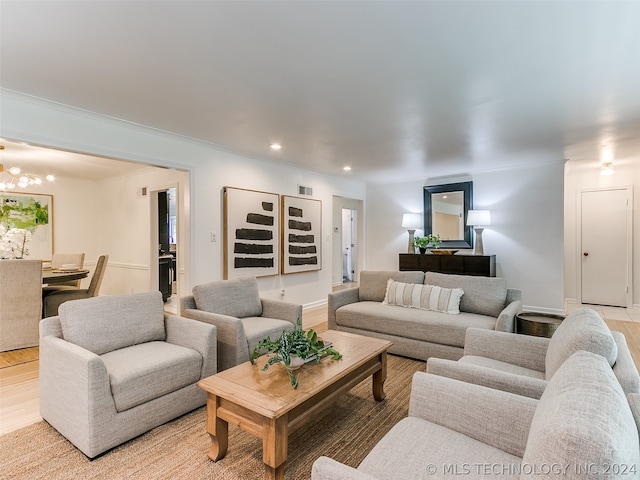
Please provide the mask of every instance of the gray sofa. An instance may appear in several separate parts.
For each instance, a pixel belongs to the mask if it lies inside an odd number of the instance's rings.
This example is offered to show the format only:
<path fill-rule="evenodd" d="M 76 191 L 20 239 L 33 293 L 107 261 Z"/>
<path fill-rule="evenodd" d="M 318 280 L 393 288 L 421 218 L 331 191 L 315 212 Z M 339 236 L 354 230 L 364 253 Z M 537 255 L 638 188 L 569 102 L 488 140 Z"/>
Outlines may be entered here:
<path fill-rule="evenodd" d="M 40 323 L 40 412 L 43 418 L 86 455 L 92 458 L 107 450 L 207 403 L 206 393 L 197 387 L 198 380 L 216 374 L 216 330 L 214 326 L 164 313 L 160 291 L 127 295 L 97 297 L 66 302 L 60 306 L 60 315 L 43 319 Z"/>
<path fill-rule="evenodd" d="M 584 307 L 573 312 L 563 321 L 550 339 L 470 328 L 467 332 L 463 357 L 456 362 L 435 358 L 428 359 L 427 372 L 536 398 L 540 398 L 548 383 L 563 362 L 577 351 L 582 350 L 598 354 L 606 358 L 625 393 L 640 393 L 640 377 L 623 334 L 619 332 L 612 332 L 602 318 L 592 309 Z"/>
<path fill-rule="evenodd" d="M 471 479 L 563 478 L 570 479 L 638 478 L 640 466 L 640 444 L 637 425 L 640 403 L 632 393 L 626 398 L 605 357 L 580 350 L 564 362 L 553 377 L 539 400 L 431 374 L 419 372 L 414 375 L 408 416 L 393 427 L 355 469 L 326 457 L 320 457 L 312 466 L 312 480 L 445 479 L 456 477 Z"/>
<path fill-rule="evenodd" d="M 466 330 L 471 327 L 497 331 L 513 332 L 515 315 L 521 310 L 521 290 L 507 288 L 503 278 L 439 274 L 434 272 L 401 271 L 361 271 L 359 287 L 330 293 L 328 297 L 328 328 L 332 329 L 377 337 L 394 342 L 388 352 L 422 360 L 434 357 L 456 360 L 463 356 Z M 433 285 L 449 289 L 460 288 L 464 291 L 459 304 L 460 314 L 452 314 L 429 310 L 393 305 L 383 303 L 389 280 L 410 284 Z"/>

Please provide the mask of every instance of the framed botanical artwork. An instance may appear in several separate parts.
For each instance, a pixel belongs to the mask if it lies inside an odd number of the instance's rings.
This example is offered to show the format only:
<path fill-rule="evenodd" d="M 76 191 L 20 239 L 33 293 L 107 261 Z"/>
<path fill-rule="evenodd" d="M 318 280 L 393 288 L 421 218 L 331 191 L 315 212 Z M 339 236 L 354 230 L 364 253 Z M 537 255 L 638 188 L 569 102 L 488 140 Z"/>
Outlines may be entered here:
<path fill-rule="evenodd" d="M 16 233 L 22 236 L 22 246 L 19 246 L 18 251 L 14 250 L 12 258 L 51 259 L 53 251 L 53 195 L 31 194 L 33 193 L 0 192 L 0 231 L 5 239 L 12 237 L 15 241 Z"/>
<path fill-rule="evenodd" d="M 322 239 L 321 224 L 322 218 L 321 201 L 317 200 L 283 195 L 281 199 L 282 244 L 281 267 L 281 274 L 288 274 L 318 270 L 322 269 Z"/>
<path fill-rule="evenodd" d="M 223 193 L 224 267 L 224 279 L 242 276 L 260 276 L 277 275 L 279 271 L 279 233 L 280 229 L 279 218 L 279 194 L 228 187 L 224 187 Z"/>

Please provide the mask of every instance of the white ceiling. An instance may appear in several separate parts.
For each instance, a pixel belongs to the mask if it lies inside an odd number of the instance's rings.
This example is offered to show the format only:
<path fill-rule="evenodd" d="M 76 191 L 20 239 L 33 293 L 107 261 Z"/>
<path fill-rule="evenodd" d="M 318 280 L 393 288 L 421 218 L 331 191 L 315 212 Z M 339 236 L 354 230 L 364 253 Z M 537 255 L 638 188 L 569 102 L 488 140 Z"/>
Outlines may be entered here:
<path fill-rule="evenodd" d="M 440 176 L 537 162 L 560 161 L 569 156 L 597 162 L 602 146 L 612 147 L 616 159 L 636 154 L 640 146 L 640 1 L 594 1 L 372 1 L 158 1 L 118 2 L 0 1 L 1 87 L 212 143 L 253 157 L 276 159 L 326 174 L 375 181 Z M 285 148 L 276 153 L 268 150 L 270 142 L 281 142 Z M 344 165 L 353 166 L 350 173 L 342 171 Z"/>

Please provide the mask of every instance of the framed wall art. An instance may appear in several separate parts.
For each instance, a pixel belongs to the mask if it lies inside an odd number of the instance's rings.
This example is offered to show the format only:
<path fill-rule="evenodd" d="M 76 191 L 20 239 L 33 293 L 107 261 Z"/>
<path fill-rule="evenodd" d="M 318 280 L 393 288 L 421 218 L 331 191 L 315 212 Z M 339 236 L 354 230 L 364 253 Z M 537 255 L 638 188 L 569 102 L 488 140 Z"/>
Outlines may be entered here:
<path fill-rule="evenodd" d="M 262 276 L 277 275 L 279 271 L 279 233 L 280 229 L 279 218 L 279 194 L 228 187 L 224 187 L 223 193 L 224 251 L 224 279 L 245 276 Z"/>
<path fill-rule="evenodd" d="M 24 258 L 48 260 L 52 258 L 53 248 L 53 211 L 52 207 L 53 199 L 52 195 L 10 192 L 0 192 L 0 224 L 5 232 L 13 228 L 29 231 L 30 235 L 25 245 Z"/>
<path fill-rule="evenodd" d="M 322 222 L 321 201 L 317 200 L 283 195 L 281 199 L 282 244 L 281 267 L 281 274 L 288 274 L 318 270 L 322 269 L 322 237 L 321 226 Z"/>

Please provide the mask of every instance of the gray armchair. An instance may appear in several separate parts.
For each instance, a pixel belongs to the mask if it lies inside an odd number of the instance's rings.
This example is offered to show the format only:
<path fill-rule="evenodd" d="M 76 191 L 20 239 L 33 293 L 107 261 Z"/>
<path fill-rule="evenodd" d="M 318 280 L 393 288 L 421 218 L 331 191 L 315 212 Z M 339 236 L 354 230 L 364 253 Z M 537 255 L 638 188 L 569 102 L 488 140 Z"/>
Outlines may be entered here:
<path fill-rule="evenodd" d="M 640 378 L 623 333 L 612 331 L 594 310 L 585 307 L 575 311 L 563 321 L 550 339 L 510 333 L 477 329 L 471 328 L 467 330 L 463 357 L 457 361 L 434 358 L 427 360 L 427 372 L 524 395 L 534 398 L 540 398 L 549 381 L 563 362 L 578 350 L 590 351 L 606 358 L 618 380 L 626 393 L 640 393 Z"/>
<path fill-rule="evenodd" d="M 631 395 L 627 399 L 606 360 L 599 355 L 579 350 L 562 365 L 539 400 L 481 386 L 420 372 L 416 373 L 413 379 L 408 416 L 393 427 L 364 459 L 356 469 L 326 457 L 320 457 L 312 466 L 312 480 L 443 479 L 455 477 L 474 479 L 493 478 L 635 478 L 640 460 L 640 445 L 634 416 L 640 406 Z M 616 467 L 616 473 L 606 471 Z"/>
<path fill-rule="evenodd" d="M 205 404 L 207 394 L 195 386 L 198 381 L 216 373 L 216 330 L 214 326 L 164 313 L 161 292 L 97 297 L 64 303 L 60 308 L 60 315 L 43 319 L 40 324 L 40 410 L 42 417 L 87 456 L 91 458 L 136 436 Z"/>
<path fill-rule="evenodd" d="M 5 351 L 38 345 L 38 325 L 41 317 L 42 301 L 42 262 L 38 260 L 19 259 L 21 260 L 0 260 L 0 351 Z"/>
<path fill-rule="evenodd" d="M 297 320 L 302 314 L 302 305 L 281 301 L 260 298 L 256 277 L 244 277 L 219 281 L 193 287 L 193 295 L 180 298 L 180 315 L 217 326 L 218 352 L 218 370 L 222 371 L 249 360 L 249 355 L 261 340 L 269 335 L 274 340 L 285 330 L 294 330 Z"/>

